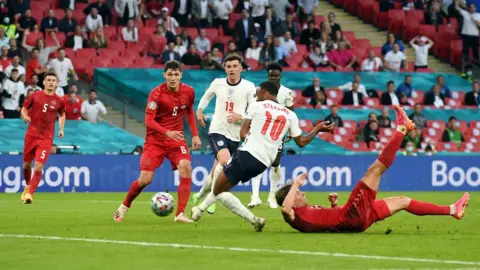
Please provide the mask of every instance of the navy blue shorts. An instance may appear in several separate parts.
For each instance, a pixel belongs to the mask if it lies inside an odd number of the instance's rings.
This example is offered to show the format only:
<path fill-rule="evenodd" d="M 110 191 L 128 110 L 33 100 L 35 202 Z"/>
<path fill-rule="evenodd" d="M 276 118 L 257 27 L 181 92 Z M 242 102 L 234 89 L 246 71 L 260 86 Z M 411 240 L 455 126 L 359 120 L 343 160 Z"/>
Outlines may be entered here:
<path fill-rule="evenodd" d="M 235 186 L 240 182 L 244 183 L 249 181 L 252 178 L 264 172 L 267 168 L 264 164 L 251 155 L 249 152 L 240 150 L 235 152 L 229 162 L 224 166 L 224 172 L 230 182 Z"/>
<path fill-rule="evenodd" d="M 208 134 L 209 138 L 210 145 L 212 149 L 215 156 L 216 157 L 218 152 L 223 149 L 228 149 L 231 155 L 236 152 L 240 144 L 240 142 L 235 142 L 227 138 L 223 135 L 215 133 L 210 133 L 212 134 Z"/>

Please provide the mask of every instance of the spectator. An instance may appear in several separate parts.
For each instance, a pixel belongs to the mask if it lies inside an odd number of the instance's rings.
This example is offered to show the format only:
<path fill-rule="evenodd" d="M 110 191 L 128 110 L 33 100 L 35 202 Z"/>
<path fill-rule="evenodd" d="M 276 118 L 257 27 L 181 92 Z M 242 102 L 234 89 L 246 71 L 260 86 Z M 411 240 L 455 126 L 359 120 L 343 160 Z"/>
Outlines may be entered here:
<path fill-rule="evenodd" d="M 235 24 L 235 35 L 238 42 L 238 47 L 243 51 L 247 49 L 248 45 L 250 42 L 250 36 L 254 34 L 254 23 L 253 19 L 249 18 L 249 15 L 247 10 L 243 10 L 242 13 L 242 18 L 239 19 Z"/>
<path fill-rule="evenodd" d="M 77 25 L 75 29 L 75 33 L 67 37 L 65 43 L 65 47 L 68 48 L 73 48 L 74 51 L 76 51 L 83 48 L 88 48 L 89 44 L 88 43 L 88 39 L 86 33 L 82 31 L 81 26 Z"/>
<path fill-rule="evenodd" d="M 281 46 L 283 47 L 283 51 L 287 52 L 288 57 L 289 56 L 298 52 L 297 50 L 295 41 L 292 39 L 291 34 L 288 30 L 284 35 L 283 37 L 280 37 Z"/>
<path fill-rule="evenodd" d="M 227 50 L 224 57 L 228 57 L 228 55 L 233 54 L 241 55 L 239 54 L 241 53 L 238 53 L 237 47 L 234 41 L 229 41 L 228 44 Z"/>
<path fill-rule="evenodd" d="M 468 59 L 469 55 L 470 49 L 472 49 L 474 61 L 479 62 L 479 31 L 478 26 L 480 23 L 480 15 L 476 14 L 476 5 L 471 2 L 468 6 L 468 12 L 460 7 L 461 1 L 455 0 L 455 8 L 460 14 L 463 18 L 463 24 L 462 28 L 461 33 L 463 48 L 463 57 Z"/>
<path fill-rule="evenodd" d="M 183 42 L 181 36 L 176 36 L 175 48 L 175 52 L 177 52 L 180 56 L 181 57 L 185 54 L 187 50 L 186 49 L 183 45 Z"/>
<path fill-rule="evenodd" d="M 57 145 L 56 144 L 52 144 L 50 148 L 49 156 L 50 155 L 60 154 L 60 150 L 59 150 Z"/>
<path fill-rule="evenodd" d="M 480 106 L 479 84 L 477 81 L 476 82 L 475 80 L 472 84 L 472 91 L 468 92 L 465 96 L 464 105 L 469 106 Z"/>
<path fill-rule="evenodd" d="M 337 23 L 335 21 L 336 17 L 335 13 L 331 12 L 328 15 L 328 19 L 327 21 L 322 23 L 323 24 L 328 24 L 329 26 L 330 32 L 329 34 L 331 39 L 334 40 L 336 39 L 336 35 L 337 31 L 343 32 L 342 31 L 341 26 Z"/>
<path fill-rule="evenodd" d="M 261 28 L 264 30 L 264 34 L 265 34 L 264 38 L 261 40 L 263 40 L 268 36 L 273 35 L 274 31 L 278 26 L 280 22 L 277 17 L 274 16 L 271 8 L 267 8 L 265 12 L 265 17 L 260 23 Z M 271 5 L 272 3 L 276 1 L 271 1 Z"/>
<path fill-rule="evenodd" d="M 337 88 L 337 89 L 343 91 L 341 92 L 349 91 L 353 90 L 353 83 L 357 83 L 358 85 L 358 92 L 364 96 L 364 97 L 368 97 L 367 90 L 366 92 L 366 87 L 362 84 L 361 83 L 361 75 L 359 74 L 355 74 L 353 78 L 353 82 L 349 82 L 345 84 L 338 87 Z"/>
<path fill-rule="evenodd" d="M 0 63 L 0 67 L 2 71 L 5 71 L 8 66 L 12 63 L 12 59 L 8 57 L 8 47 L 6 46 L 2 46 L 1 48 Z"/>
<path fill-rule="evenodd" d="M 343 121 L 341 117 L 339 116 L 338 115 L 338 106 L 334 104 L 334 105 L 331 106 L 331 112 L 325 119 L 325 121 L 331 121 L 329 122 L 335 124 L 336 127 L 343 127 Z"/>
<path fill-rule="evenodd" d="M 180 61 L 181 59 L 181 57 L 179 53 L 175 51 L 175 43 L 171 42 L 170 42 L 167 47 L 168 49 L 163 52 L 161 57 L 162 61 L 164 64 L 168 62 L 169 61 L 175 60 L 176 61 Z"/>
<path fill-rule="evenodd" d="M 57 58 L 51 60 L 47 67 L 53 69 L 57 75 L 58 79 L 58 86 L 62 88 L 63 88 L 64 92 L 68 92 L 68 76 L 70 72 L 71 72 L 73 76 L 73 80 L 78 80 L 78 76 L 77 75 L 70 59 L 66 58 L 65 49 L 62 48 L 58 50 L 58 54 Z"/>
<path fill-rule="evenodd" d="M 145 47 L 145 54 L 150 57 L 153 57 L 155 61 L 156 59 L 160 57 L 167 43 L 167 40 L 165 36 L 164 29 L 159 23 L 156 28 L 156 30 L 153 35 L 150 35 Z"/>
<path fill-rule="evenodd" d="M 387 53 L 393 50 L 395 44 L 399 46 L 399 51 L 403 52 L 405 48 L 404 47 L 403 42 L 400 40 L 396 40 L 396 39 L 393 33 L 389 33 L 387 37 L 387 41 L 382 47 L 382 55 L 385 56 L 386 56 Z"/>
<path fill-rule="evenodd" d="M 444 132 L 443 131 L 442 140 L 444 142 L 452 142 L 457 144 L 458 145 L 465 141 L 465 140 L 461 132 L 457 128 L 456 121 L 458 120 L 453 116 L 451 116 L 448 121 L 447 126 Z"/>
<path fill-rule="evenodd" d="M 335 34 L 335 38 L 332 40 L 333 48 L 336 49 L 340 46 L 338 45 L 343 42 L 345 44 L 345 48 L 349 50 L 350 48 L 351 50 L 351 45 L 349 41 L 347 40 L 343 34 L 343 32 L 338 30 Z"/>
<path fill-rule="evenodd" d="M 30 1 L 20 0 L 10 0 L 12 1 L 8 1 L 6 7 L 8 7 L 9 16 L 13 18 L 18 19 L 22 13 L 23 13 L 28 9 L 30 8 Z"/>
<path fill-rule="evenodd" d="M 251 16 L 252 16 L 253 21 L 260 24 L 265 17 L 264 18 L 265 11 L 266 13 L 266 8 L 269 4 L 269 0 L 251 0 L 250 2 L 252 6 Z"/>
<path fill-rule="evenodd" d="M 209 51 L 211 50 L 211 44 L 209 39 L 207 38 L 206 37 L 206 30 L 204 29 L 200 29 L 199 31 L 199 35 L 195 40 L 194 42 L 197 50 L 198 51 L 202 54 L 204 54 Z"/>
<path fill-rule="evenodd" d="M 194 0 L 192 4 L 192 15 L 196 23 L 197 28 L 202 29 L 200 28 L 205 28 L 210 27 L 211 23 L 211 16 L 212 18 L 211 10 L 208 5 L 208 0 Z"/>
<path fill-rule="evenodd" d="M 115 0 L 115 9 L 118 15 L 119 23 L 120 25 L 124 26 L 127 24 L 128 20 L 136 20 L 140 13 L 139 12 L 138 5 L 136 0 Z M 167 9 L 167 14 L 168 12 L 168 7 Z M 161 10 L 163 11 L 165 8 Z"/>
<path fill-rule="evenodd" d="M 306 21 L 308 16 L 313 15 L 314 9 L 316 8 L 318 4 L 318 0 L 298 0 L 298 11 L 299 19 L 301 22 Z"/>
<path fill-rule="evenodd" d="M 287 0 L 272 0 L 274 1 L 270 1 L 270 5 L 272 8 L 276 18 L 281 21 L 285 21 L 286 19 L 286 10 L 289 10 L 292 6 L 292 4 Z M 274 29 L 276 28 L 271 28 Z"/>
<path fill-rule="evenodd" d="M 53 32 L 57 32 L 58 30 L 58 20 L 59 19 L 55 18 L 55 14 L 53 9 L 49 9 L 47 17 L 43 18 L 41 22 L 41 30 L 45 35 L 50 33 Z"/>
<path fill-rule="evenodd" d="M 308 24 L 308 28 L 302 31 L 301 33 L 300 40 L 300 44 L 304 44 L 308 46 L 306 47 L 310 47 L 311 44 L 315 43 L 316 40 L 321 38 L 320 37 L 321 33 L 320 32 L 316 27 L 315 25 L 315 21 L 309 21 Z"/>
<path fill-rule="evenodd" d="M 327 33 L 325 32 L 321 32 L 320 38 L 317 42 L 317 45 L 321 47 L 322 53 L 324 53 L 325 54 L 331 50 L 334 46 L 333 42 L 331 41 Z"/>
<path fill-rule="evenodd" d="M 258 23 L 254 23 L 254 30 L 253 34 L 250 38 L 250 40 L 254 39 L 259 42 L 262 43 L 265 41 L 265 33 L 261 28 L 260 24 Z"/>
<path fill-rule="evenodd" d="M 26 74 L 26 72 L 25 68 L 21 65 L 20 64 L 20 57 L 18 56 L 14 56 L 13 59 L 12 63 L 4 70 L 4 72 L 7 78 L 11 77 L 12 75 L 12 70 L 15 69 L 17 70 L 17 80 L 21 75 Z"/>
<path fill-rule="evenodd" d="M 74 10 L 75 8 L 75 0 L 61 0 L 59 1 L 60 3 L 60 8 L 65 9 L 69 8 L 70 9 Z M 81 0 L 80 2 L 82 2 Z M 85 2 L 84 0 L 83 2 Z"/>
<path fill-rule="evenodd" d="M 327 56 L 328 55 L 323 54 L 321 49 L 319 46 L 315 46 L 313 51 L 308 55 L 308 61 L 312 67 L 316 69 L 318 67 L 325 67 L 329 66 L 329 60 Z"/>
<path fill-rule="evenodd" d="M 188 50 L 190 44 L 192 44 L 192 41 L 190 36 L 188 36 L 188 34 L 186 30 L 184 29 L 181 33 L 180 35 L 182 39 L 182 43 L 185 48 L 185 50 Z M 170 39 L 167 37 L 168 42 L 170 42 Z"/>
<path fill-rule="evenodd" d="M 432 2 L 431 7 L 425 12 L 424 16 L 425 20 L 425 24 L 434 25 L 438 27 L 440 25 L 444 24 L 444 21 L 446 21 L 450 27 L 450 19 L 448 15 L 440 8 L 440 3 L 438 2 Z"/>
<path fill-rule="evenodd" d="M 274 33 L 275 36 L 282 36 L 288 31 L 290 32 L 293 39 L 300 35 L 300 27 L 298 23 L 294 21 L 294 19 L 293 14 L 289 14 L 286 16 L 286 20 L 280 23 L 275 30 Z"/>
<path fill-rule="evenodd" d="M 134 150 L 133 150 L 131 154 L 134 155 L 142 155 L 143 151 L 143 147 L 139 145 L 137 145 Z"/>
<path fill-rule="evenodd" d="M 244 10 L 246 10 L 250 13 L 249 14 L 251 13 L 253 8 L 251 3 L 250 0 L 239 0 L 234 9 L 234 13 L 240 13 Z"/>
<path fill-rule="evenodd" d="M 10 39 L 5 35 L 5 31 L 4 28 L 0 28 L 0 47 L 7 46 L 7 48 L 9 47 L 9 43 Z"/>
<path fill-rule="evenodd" d="M 221 64 L 214 60 L 211 52 L 207 52 L 206 55 L 205 59 L 201 61 L 200 65 L 200 69 L 203 70 L 224 70 Z"/>
<path fill-rule="evenodd" d="M 318 77 L 314 77 L 312 81 L 312 85 L 309 86 L 305 88 L 302 92 L 302 96 L 305 97 L 313 97 L 317 91 L 321 91 L 325 92 L 325 88 L 320 84 L 320 80 Z"/>
<path fill-rule="evenodd" d="M 58 30 L 65 33 L 65 35 L 69 35 L 69 33 L 74 33 L 78 24 L 77 20 L 72 17 L 73 15 L 72 11 L 71 9 L 67 9 L 65 15 L 65 17 L 60 20 L 59 23 Z"/>
<path fill-rule="evenodd" d="M 400 47 L 398 44 L 394 44 L 393 49 L 394 50 L 390 51 L 385 55 L 384 60 L 384 69 L 390 71 L 395 72 L 399 72 L 401 67 L 402 67 L 403 61 L 404 61 L 406 60 L 406 56 L 400 51 Z"/>
<path fill-rule="evenodd" d="M 247 50 L 245 56 L 246 59 L 253 59 L 257 61 L 261 60 L 260 59 L 260 55 L 262 48 L 258 46 L 256 38 L 251 40 L 251 45 Z"/>
<path fill-rule="evenodd" d="M 20 40 L 23 36 L 23 32 L 28 29 L 28 30 L 32 31 L 35 25 L 37 25 L 37 21 L 32 15 L 31 9 L 27 9 L 24 14 L 19 20 L 17 23 L 17 31 L 19 31 L 20 37 L 19 35 Z"/>
<path fill-rule="evenodd" d="M 401 152 L 403 154 L 401 155 L 408 156 L 417 156 L 417 153 L 415 153 L 415 148 L 413 142 L 407 142 L 405 148 L 405 150 Z"/>
<path fill-rule="evenodd" d="M 440 92 L 447 98 L 452 98 L 452 96 L 451 92 L 449 88 L 445 83 L 444 77 L 442 75 L 438 75 L 437 78 L 437 83 L 436 83 L 440 88 Z M 434 86 L 433 85 L 431 90 L 432 90 Z"/>
<path fill-rule="evenodd" d="M 172 17 L 175 18 L 181 27 L 185 27 L 192 18 L 191 11 L 192 13 L 192 1 L 190 0 L 175 0 L 173 9 L 172 13 Z"/>
<path fill-rule="evenodd" d="M 275 49 L 275 53 L 276 59 L 275 61 L 279 63 L 283 66 L 288 66 L 288 64 L 285 60 L 285 58 L 290 56 L 290 54 L 286 51 L 284 46 L 281 46 L 281 42 L 279 37 L 274 37 L 273 40 L 273 45 Z"/>
<path fill-rule="evenodd" d="M 379 133 L 378 122 L 374 120 L 369 120 L 363 129 L 363 131 L 361 134 L 361 140 L 364 141 L 370 148 L 370 142 L 378 142 L 379 140 L 379 136 L 378 138 Z"/>
<path fill-rule="evenodd" d="M 90 40 L 90 45 L 89 43 L 90 48 L 94 48 L 96 49 L 103 48 L 107 48 L 108 44 L 107 43 L 107 39 L 106 39 L 102 28 L 101 28 L 97 30 L 94 35 Z"/>
<path fill-rule="evenodd" d="M 310 104 L 312 107 L 313 108 L 317 108 L 317 106 L 327 105 L 327 100 L 324 92 L 320 90 L 316 92 L 315 91 L 315 96 L 310 99 Z"/>
<path fill-rule="evenodd" d="M 422 112 L 422 106 L 421 104 L 417 104 L 416 103 L 415 108 L 413 113 L 409 115 L 409 119 L 411 119 L 415 124 L 415 126 L 421 130 L 426 126 L 426 119 Z"/>
<path fill-rule="evenodd" d="M 28 91 L 32 90 L 34 92 L 41 90 L 42 90 L 42 88 L 38 86 L 39 80 L 38 75 L 34 74 L 30 77 L 29 83 L 25 90 L 26 90 L 28 94 Z"/>
<path fill-rule="evenodd" d="M 110 8 L 108 4 L 105 3 L 105 0 L 97 0 L 97 2 L 93 3 L 92 3 L 86 7 L 83 11 L 83 13 L 87 16 L 90 14 L 92 9 L 95 8 L 98 10 L 98 14 L 102 17 L 103 23 L 107 26 L 111 25 L 112 23 L 112 13 Z M 123 15 L 123 13 L 118 13 L 119 17 Z"/>
<path fill-rule="evenodd" d="M 391 120 L 389 116 L 389 108 L 387 107 L 385 107 L 382 111 L 380 116 L 378 118 L 378 126 L 381 128 L 391 128 Z"/>
<path fill-rule="evenodd" d="M 276 62 L 277 58 L 277 52 L 275 46 L 273 42 L 273 37 L 271 36 L 267 36 L 265 44 L 261 50 L 260 53 L 260 58 L 259 63 L 263 65 L 265 68 L 273 62 Z"/>
<path fill-rule="evenodd" d="M 353 65 L 356 61 L 356 56 L 355 56 L 349 51 L 345 49 L 345 43 L 341 42 L 339 45 L 338 49 L 332 51 L 327 54 L 330 61 L 330 64 L 336 69 L 348 68 L 352 68 Z"/>
<path fill-rule="evenodd" d="M 425 147 L 424 152 L 426 156 L 431 156 L 436 153 L 435 147 L 431 143 L 427 143 L 427 145 Z"/>
<path fill-rule="evenodd" d="M 87 16 L 86 21 L 84 28 L 84 31 L 88 33 L 91 32 L 95 32 L 99 29 L 103 28 L 103 21 L 102 16 L 98 14 L 98 9 L 94 7 L 92 8 L 91 9 L 90 14 Z"/>
<path fill-rule="evenodd" d="M 364 105 L 363 99 L 363 95 L 360 93 L 359 92 L 359 83 L 354 81 L 352 84 L 352 90 L 344 93 L 342 101 L 342 105 L 346 105 L 355 106 Z"/>
<path fill-rule="evenodd" d="M 19 107 L 22 108 L 24 103 L 26 99 L 34 93 L 34 90 L 32 89 L 28 89 L 30 90 L 25 89 L 26 93 L 25 95 L 21 95 L 20 98 L 19 103 Z M 22 77 L 25 77 L 25 75 L 22 75 Z"/>
<path fill-rule="evenodd" d="M 15 39 L 10 39 L 9 44 L 9 48 L 7 56 L 10 58 L 12 58 L 15 56 L 19 56 L 22 60 L 24 54 L 22 50 L 22 49 L 17 46 L 17 40 Z"/>
<path fill-rule="evenodd" d="M 437 85 L 435 85 L 432 90 L 425 95 L 424 101 L 424 105 L 432 105 L 438 108 L 441 107 L 443 107 L 445 104 L 445 97 L 440 91 L 440 87 Z"/>
<path fill-rule="evenodd" d="M 3 24 L 0 25 L 0 28 L 4 30 L 5 35 L 10 39 L 14 39 L 18 36 L 17 29 L 17 24 L 13 23 L 10 23 L 10 18 L 8 17 L 4 17 L 3 20 Z"/>
<path fill-rule="evenodd" d="M 320 25 L 320 32 L 323 33 L 324 33 L 328 35 L 328 39 L 331 40 L 332 30 L 331 25 L 328 23 L 322 22 Z"/>
<path fill-rule="evenodd" d="M 51 32 L 50 36 L 51 35 L 57 46 L 45 47 L 45 40 L 41 38 L 36 41 L 36 47 L 40 50 L 38 59 L 41 66 L 45 66 L 48 63 L 49 55 L 54 52 L 59 48 L 60 48 L 60 44 L 58 40 L 55 32 Z M 26 44 L 26 37 L 29 33 L 29 30 L 26 30 L 25 33 L 24 37 L 22 41 L 22 45 L 27 51 L 31 52 L 34 48 L 33 46 L 30 46 Z"/>
<path fill-rule="evenodd" d="M 82 118 L 92 123 L 97 123 L 97 121 L 102 121 L 101 117 L 106 116 L 107 112 L 105 107 L 101 101 L 97 100 L 97 94 L 95 90 L 90 90 L 88 100 L 83 101 L 82 105 L 81 106 L 81 112 Z"/>
<path fill-rule="evenodd" d="M 63 88 L 59 86 L 58 85 L 55 92 L 58 96 L 63 97 L 65 97 L 65 92 Z"/>
<path fill-rule="evenodd" d="M 81 120 L 82 118 L 81 112 L 82 108 L 82 104 L 77 98 L 77 94 L 73 92 L 69 92 L 68 96 L 68 100 L 65 104 L 65 109 L 66 119 L 69 120 Z"/>
<path fill-rule="evenodd" d="M 182 58 L 181 57 L 181 62 L 186 65 L 195 66 L 199 66 L 201 61 L 201 60 L 200 56 L 196 53 L 196 50 L 195 45 L 191 44 L 187 53 L 186 52 Z"/>
<path fill-rule="evenodd" d="M 403 142 L 402 140 L 401 148 L 405 148 L 407 144 L 407 143 L 411 143 L 414 148 L 419 148 L 421 145 L 422 136 L 421 129 L 418 128 L 418 127 L 414 130 L 412 130 L 408 132 L 404 138 Z"/>
<path fill-rule="evenodd" d="M 398 94 L 404 94 L 408 97 L 412 97 L 413 88 L 412 85 L 412 79 L 410 75 L 406 75 L 404 79 L 404 83 L 398 86 L 397 91 Z"/>
<path fill-rule="evenodd" d="M 33 75 L 37 75 L 37 76 L 44 73 L 48 71 L 46 68 L 41 66 L 38 60 L 39 54 L 39 49 L 35 47 L 32 51 L 32 54 L 30 59 L 26 67 L 26 74 L 27 78 L 32 78 Z"/>
<path fill-rule="evenodd" d="M 400 98 L 399 94 L 395 92 L 395 86 L 393 81 L 389 81 L 387 84 L 387 92 L 382 93 L 381 97 L 380 102 L 382 105 L 400 105 Z"/>
<path fill-rule="evenodd" d="M 222 59 L 223 54 L 219 51 L 219 49 L 215 47 L 216 48 L 213 48 L 212 52 L 213 60 L 217 61 L 219 63 L 223 63 L 223 57 Z"/>
<path fill-rule="evenodd" d="M 367 72 L 377 72 L 382 70 L 383 68 L 383 64 L 381 59 L 375 55 L 375 52 L 372 48 L 368 53 L 368 58 L 364 59 L 361 66 L 361 70 Z"/>
<path fill-rule="evenodd" d="M 161 9 L 163 8 L 165 0 L 155 0 L 151 1 L 147 1 L 146 8 L 145 16 L 148 18 L 158 19 L 161 15 Z"/>
<path fill-rule="evenodd" d="M 133 43 L 137 43 L 139 38 L 138 32 L 138 28 L 134 25 L 134 21 L 133 20 L 129 20 L 127 23 L 127 24 L 122 30 L 122 37 L 125 42 Z"/>
<path fill-rule="evenodd" d="M 370 112 L 368 115 L 368 121 L 374 121 L 378 122 L 378 117 L 376 113 L 374 112 Z"/>
<path fill-rule="evenodd" d="M 3 101 L 2 103 L 4 118 L 20 118 L 20 97 L 25 94 L 25 90 L 24 85 L 19 79 L 19 73 L 17 69 L 13 68 L 9 77 L 5 81 L 3 85 L 3 93 L 2 91 Z"/>
<path fill-rule="evenodd" d="M 418 37 L 419 36 L 416 37 L 410 41 L 410 46 L 414 49 L 415 53 L 415 57 L 414 70 L 417 71 L 417 69 L 422 68 L 428 68 L 428 52 L 430 48 L 434 45 L 433 41 L 426 37 Z M 415 44 L 415 41 L 417 41 L 418 45 Z"/>
<path fill-rule="evenodd" d="M 224 35 L 230 35 L 229 20 L 229 16 L 230 14 L 233 10 L 233 6 L 231 0 L 213 0 L 211 7 L 212 7 L 214 15 L 214 22 L 213 24 L 214 28 L 218 28 L 220 25 L 223 29 L 224 33 Z"/>
<path fill-rule="evenodd" d="M 81 104 L 83 103 L 83 99 L 82 98 L 79 94 L 77 85 L 74 83 L 71 84 L 68 94 L 69 93 L 75 93 L 76 95 L 76 101 L 77 103 Z M 65 103 L 69 101 L 69 95 L 65 95 L 64 97 Z"/>

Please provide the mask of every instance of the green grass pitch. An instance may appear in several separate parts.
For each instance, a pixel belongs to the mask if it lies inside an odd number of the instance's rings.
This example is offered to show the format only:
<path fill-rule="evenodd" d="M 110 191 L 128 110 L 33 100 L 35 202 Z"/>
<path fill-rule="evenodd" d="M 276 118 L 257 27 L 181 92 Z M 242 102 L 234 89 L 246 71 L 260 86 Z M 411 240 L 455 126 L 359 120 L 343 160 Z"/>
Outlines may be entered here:
<path fill-rule="evenodd" d="M 151 213 L 149 201 L 153 193 L 141 194 L 122 223 L 113 223 L 113 213 L 123 199 L 125 193 L 37 193 L 33 205 L 22 205 L 19 194 L 0 194 L 0 269 L 148 269 L 336 269 L 439 268 L 480 268 L 480 204 L 475 199 L 480 193 L 473 193 L 464 219 L 460 221 L 445 216 L 429 217 L 417 217 L 404 212 L 372 226 L 368 231 L 358 234 L 304 234 L 296 232 L 284 223 L 278 210 L 270 209 L 266 204 L 254 210 L 254 214 L 267 218 L 267 224 L 262 233 L 254 232 L 252 226 L 230 212 L 222 206 L 217 207 L 216 215 L 205 214 L 197 224 L 173 224 L 173 215 L 162 219 Z M 403 193 L 390 193 L 384 192 L 379 194 L 379 198 L 394 195 L 405 195 L 421 200 L 449 205 L 461 196 L 462 192 L 424 193 L 417 192 Z M 327 192 L 308 193 L 310 203 L 327 204 Z M 236 193 L 244 204 L 248 203 L 250 193 Z M 20 235 L 45 236 L 55 236 L 60 238 L 16 238 Z M 339 202 L 344 203 L 349 193 L 339 193 Z M 175 243 L 185 246 L 171 246 Z M 262 198 L 266 199 L 266 194 L 262 194 Z"/>

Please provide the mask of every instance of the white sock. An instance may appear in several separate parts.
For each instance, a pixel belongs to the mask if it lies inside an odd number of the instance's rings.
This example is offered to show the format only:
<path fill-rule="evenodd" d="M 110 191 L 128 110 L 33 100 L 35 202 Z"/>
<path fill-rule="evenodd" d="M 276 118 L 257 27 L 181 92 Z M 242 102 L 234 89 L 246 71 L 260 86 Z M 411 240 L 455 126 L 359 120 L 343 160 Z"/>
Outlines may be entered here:
<path fill-rule="evenodd" d="M 257 199 L 259 199 L 259 193 L 260 185 L 262 178 L 263 174 L 259 174 L 251 179 L 252 191 L 252 200 Z"/>
<path fill-rule="evenodd" d="M 213 191 L 213 187 L 215 184 L 216 180 L 221 172 L 222 172 L 224 167 L 222 166 L 224 165 L 218 164 L 217 165 L 212 175 L 213 176 L 212 179 L 212 189 Z"/>
<path fill-rule="evenodd" d="M 212 182 L 213 182 L 211 177 L 210 174 L 207 177 L 207 178 L 203 184 L 202 188 L 201 189 L 198 194 L 199 194 L 199 198 L 200 200 L 204 198 L 204 196 L 205 196 L 211 191 L 212 187 Z"/>
<path fill-rule="evenodd" d="M 456 211 L 455 207 L 452 203 L 452 205 L 450 205 L 450 215 L 454 215 Z"/>
<path fill-rule="evenodd" d="M 246 208 L 237 197 L 235 197 L 232 193 L 228 192 L 223 192 L 217 196 L 217 199 L 223 204 L 230 210 L 234 213 L 243 218 L 249 222 L 253 224 L 255 221 L 255 215 Z"/>
<path fill-rule="evenodd" d="M 200 203 L 198 207 L 201 211 L 205 211 L 208 207 L 214 203 L 215 203 L 216 199 L 215 195 L 211 192 L 210 192 L 204 200 Z"/>
<path fill-rule="evenodd" d="M 278 180 L 271 177 L 270 180 L 270 195 L 275 194 L 275 193 L 277 190 L 277 186 L 280 179 L 278 179 Z M 273 170 L 280 170 L 280 168 L 279 167 L 275 168 L 275 167 L 271 169 Z"/>

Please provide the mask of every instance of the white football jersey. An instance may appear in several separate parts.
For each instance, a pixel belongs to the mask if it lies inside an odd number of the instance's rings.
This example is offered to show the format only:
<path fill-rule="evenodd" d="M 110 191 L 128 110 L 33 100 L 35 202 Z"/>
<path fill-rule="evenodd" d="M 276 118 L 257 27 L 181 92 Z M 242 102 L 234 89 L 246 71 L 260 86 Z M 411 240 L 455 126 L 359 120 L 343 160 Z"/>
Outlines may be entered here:
<path fill-rule="evenodd" d="M 293 91 L 286 87 L 282 85 L 281 84 L 277 95 L 277 100 L 279 104 L 285 107 L 291 107 L 295 104 L 294 103 Z"/>
<path fill-rule="evenodd" d="M 272 164 L 276 157 L 280 145 L 287 132 L 290 132 L 292 137 L 299 137 L 302 133 L 299 125 L 299 121 L 295 113 L 273 101 L 268 100 L 266 101 L 256 102 L 249 107 L 247 114 L 245 118 L 251 120 L 250 130 L 245 141 L 241 146 L 239 150 L 248 152 L 268 167 Z"/>
<path fill-rule="evenodd" d="M 207 107 L 211 99 L 216 95 L 216 100 L 215 111 L 210 125 L 209 132 L 223 135 L 230 140 L 238 142 L 240 141 L 240 134 L 241 124 L 233 123 L 228 123 L 227 118 L 231 112 L 245 115 L 248 107 L 256 101 L 256 88 L 254 84 L 248 80 L 242 79 L 240 81 L 237 85 L 232 85 L 228 83 L 226 78 L 222 78 L 218 79 L 215 79 L 202 97 L 198 107 L 203 110 Z"/>

